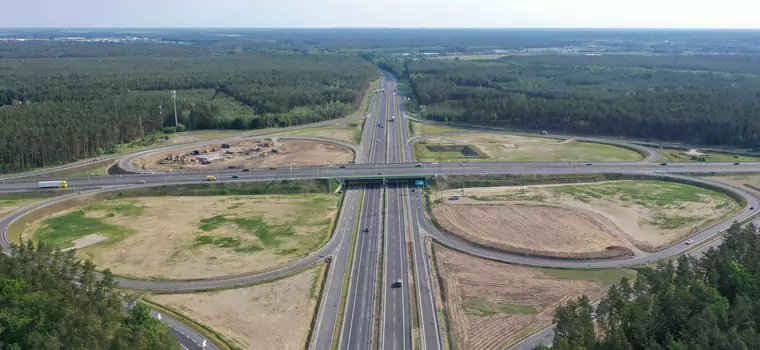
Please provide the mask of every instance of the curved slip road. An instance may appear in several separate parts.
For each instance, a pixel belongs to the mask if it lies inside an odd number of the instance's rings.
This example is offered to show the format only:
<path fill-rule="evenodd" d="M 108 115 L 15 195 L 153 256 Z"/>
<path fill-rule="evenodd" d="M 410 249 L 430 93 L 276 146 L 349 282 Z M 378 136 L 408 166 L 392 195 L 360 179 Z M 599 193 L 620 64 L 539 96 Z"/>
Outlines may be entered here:
<path fill-rule="evenodd" d="M 274 278 L 278 276 L 299 271 L 322 260 L 334 251 L 338 246 L 349 234 L 342 230 L 336 229 L 328 242 L 312 254 L 289 265 L 265 272 L 259 272 L 239 276 L 195 281 L 177 280 L 141 280 L 116 277 L 115 279 L 123 288 L 149 290 L 186 290 L 209 289 L 237 285 L 249 284 Z M 0 219 L 0 226 L 2 237 L 0 241 L 3 251 L 8 252 L 11 247 L 7 235 L 10 225 L 15 221 L 33 211 L 52 204 L 80 196 L 80 193 L 72 193 L 30 205 Z M 346 210 L 357 205 L 355 197 L 347 197 L 341 209 L 339 216 L 339 221 L 344 215 L 353 216 L 352 212 Z M 118 190 L 118 188 L 83 191 L 81 195 L 95 194 L 101 192 Z"/>
<path fill-rule="evenodd" d="M 444 133 L 422 135 L 411 138 L 407 142 L 412 143 L 425 138 L 455 134 L 463 134 L 477 132 L 505 134 L 528 137 L 538 137 L 562 140 L 575 140 L 583 142 L 587 142 L 605 144 L 627 148 L 634 150 L 642 154 L 648 154 L 649 157 L 642 161 L 656 161 L 662 157 L 654 148 L 648 147 L 648 144 L 602 137 L 570 136 L 572 135 L 552 134 L 543 135 L 533 132 L 511 131 L 506 129 L 496 128 L 482 127 L 464 124 L 450 123 L 445 123 L 422 119 L 404 115 L 404 118 L 420 123 L 444 126 L 461 129 L 469 130 L 471 131 L 455 131 Z"/>
<path fill-rule="evenodd" d="M 73 163 L 54 167 L 20 173 L 4 174 L 3 178 L 8 180 L 32 177 L 42 177 L 47 174 L 61 171 L 70 170 L 89 165 L 93 162 L 98 162 L 110 160 L 116 160 L 146 151 L 138 151 L 122 154 L 88 159 Z M 327 126 L 337 122 L 347 122 L 365 118 L 365 116 L 357 116 L 331 120 L 283 128 L 278 128 L 274 130 L 266 129 L 251 132 L 243 137 L 256 137 L 295 130 L 311 128 L 316 127 Z M 191 147 L 199 143 L 202 144 L 221 143 L 235 138 L 227 137 L 223 138 L 210 139 L 203 141 L 196 141 L 155 148 L 149 150 L 166 150 L 185 147 Z"/>
<path fill-rule="evenodd" d="M 222 140 L 221 142 L 212 140 L 203 142 L 198 142 L 165 148 L 153 149 L 141 152 L 133 153 L 119 160 L 118 165 L 121 170 L 134 174 L 138 174 L 160 172 L 149 169 L 138 169 L 131 164 L 140 158 L 158 153 L 162 153 L 173 150 L 205 146 L 217 143 L 247 141 L 253 139 L 258 139 L 268 134 L 262 134 L 257 136 L 241 136 Z M 361 147 L 345 141 L 324 138 L 295 136 L 272 136 L 272 138 L 287 140 L 300 140 L 330 143 L 342 146 L 351 150 L 354 154 L 356 159 L 362 154 Z M 194 172 L 198 173 L 210 170 L 189 170 L 185 172 Z M 310 123 L 308 127 L 318 127 Z"/>

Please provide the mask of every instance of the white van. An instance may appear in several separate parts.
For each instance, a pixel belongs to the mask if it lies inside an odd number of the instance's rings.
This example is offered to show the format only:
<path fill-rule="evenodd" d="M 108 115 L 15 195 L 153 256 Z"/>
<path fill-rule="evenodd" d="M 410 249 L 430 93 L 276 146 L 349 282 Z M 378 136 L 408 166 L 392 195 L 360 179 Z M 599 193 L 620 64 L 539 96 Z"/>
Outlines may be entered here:
<path fill-rule="evenodd" d="M 456 194 L 454 196 L 453 194 L 450 198 L 449 196 L 449 200 L 458 200 L 462 197 L 461 196 Z"/>

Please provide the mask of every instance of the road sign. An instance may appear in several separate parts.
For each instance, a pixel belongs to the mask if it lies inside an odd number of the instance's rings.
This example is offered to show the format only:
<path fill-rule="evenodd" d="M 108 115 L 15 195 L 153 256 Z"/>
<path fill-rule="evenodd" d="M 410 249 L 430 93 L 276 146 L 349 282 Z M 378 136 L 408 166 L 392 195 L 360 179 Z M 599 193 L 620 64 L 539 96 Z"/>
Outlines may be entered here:
<path fill-rule="evenodd" d="M 416 180 L 415 183 L 416 186 L 424 186 L 424 180 Z"/>

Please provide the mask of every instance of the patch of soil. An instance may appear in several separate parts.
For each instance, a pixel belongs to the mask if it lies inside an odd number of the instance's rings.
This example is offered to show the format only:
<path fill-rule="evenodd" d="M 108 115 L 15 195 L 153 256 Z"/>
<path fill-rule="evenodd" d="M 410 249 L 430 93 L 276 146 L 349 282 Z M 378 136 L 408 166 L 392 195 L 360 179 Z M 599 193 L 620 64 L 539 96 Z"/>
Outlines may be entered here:
<path fill-rule="evenodd" d="M 465 201 L 460 200 L 438 205 L 433 211 L 433 216 L 443 228 L 472 242 L 510 252 L 533 255 L 569 258 L 580 258 L 630 256 L 631 252 L 625 249 L 613 249 L 622 245 L 621 241 L 615 238 L 623 234 L 612 222 L 601 215 L 555 204 L 532 202 L 509 202 L 482 204 L 470 204 Z"/>
<path fill-rule="evenodd" d="M 584 294 L 593 300 L 603 296 L 609 284 L 597 281 L 561 279 L 545 275 L 541 269 L 502 264 L 456 252 L 436 245 L 435 253 L 439 270 L 442 293 L 452 332 L 456 348 L 463 350 L 487 350 L 506 349 L 523 337 L 552 323 L 555 307 Z M 482 300 L 495 305 L 516 305 L 533 308 L 536 314 L 522 314 L 499 312 L 489 315 L 480 315 L 468 309 L 468 300 Z"/>
<path fill-rule="evenodd" d="M 80 249 L 103 242 L 109 239 L 110 237 L 96 234 L 91 234 L 73 241 L 75 245 L 71 247 L 64 249 L 64 251 L 74 249 Z"/>
<path fill-rule="evenodd" d="M 221 148 L 221 144 L 212 144 L 162 153 L 149 154 L 134 161 L 138 167 L 143 166 L 147 169 L 166 171 L 167 170 L 212 170 L 234 168 L 279 167 L 294 166 L 309 166 L 343 164 L 348 163 L 354 159 L 354 154 L 352 150 L 343 146 L 327 142 L 300 140 L 275 140 L 272 146 L 261 147 L 259 142 L 264 138 L 257 138 L 244 141 L 230 142 L 231 148 L 227 149 Z M 160 163 L 170 154 L 174 156 L 191 153 L 193 150 L 208 151 L 208 153 L 187 156 L 188 160 L 197 157 L 218 157 L 221 159 L 213 161 L 209 164 L 170 162 Z M 274 148 L 279 153 L 271 153 Z"/>
<path fill-rule="evenodd" d="M 321 267 L 309 270 L 294 276 L 273 282 L 244 288 L 205 293 L 153 295 L 148 299 L 178 311 L 193 320 L 209 326 L 245 349 L 295 350 L 304 348 L 316 303 L 316 297 L 310 297 L 313 280 L 318 277 Z"/>

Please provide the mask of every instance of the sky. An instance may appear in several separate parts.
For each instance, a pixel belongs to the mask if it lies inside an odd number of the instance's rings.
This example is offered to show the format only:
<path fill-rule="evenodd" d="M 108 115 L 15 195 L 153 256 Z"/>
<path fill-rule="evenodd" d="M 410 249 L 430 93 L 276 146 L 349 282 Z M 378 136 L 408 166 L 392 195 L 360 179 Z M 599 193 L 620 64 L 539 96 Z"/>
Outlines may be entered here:
<path fill-rule="evenodd" d="M 25 0 L 5 9 L 13 9 L 0 16 L 0 27 L 252 27 L 532 27 L 643 28 L 760 28 L 760 1 L 754 0 L 491 0 L 384 0 L 380 1 L 360 0 Z"/>

